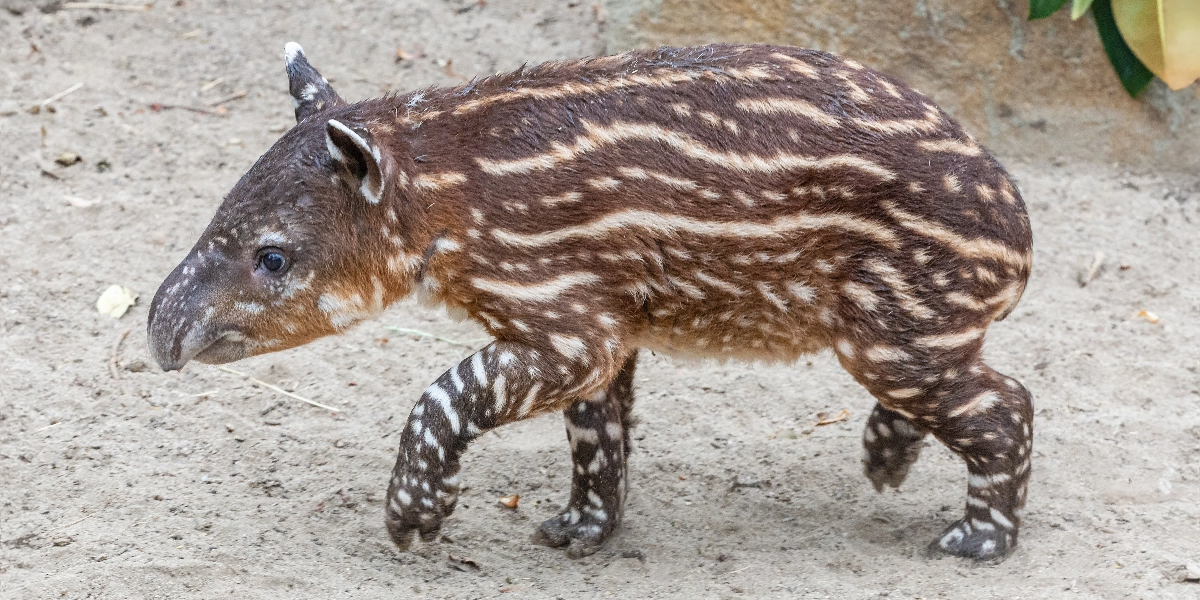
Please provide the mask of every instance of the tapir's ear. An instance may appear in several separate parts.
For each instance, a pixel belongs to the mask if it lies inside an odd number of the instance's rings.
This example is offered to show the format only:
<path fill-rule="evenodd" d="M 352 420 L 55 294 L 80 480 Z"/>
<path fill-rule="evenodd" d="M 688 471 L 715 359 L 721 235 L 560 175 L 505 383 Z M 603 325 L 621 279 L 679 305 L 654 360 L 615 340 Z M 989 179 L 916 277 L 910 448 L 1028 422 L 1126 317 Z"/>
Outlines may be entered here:
<path fill-rule="evenodd" d="M 387 168 L 388 157 L 381 153 L 379 147 L 341 122 L 331 119 L 326 124 L 327 148 L 331 157 L 337 165 L 340 176 L 354 189 L 358 189 L 369 204 L 378 204 L 383 196 L 386 175 L 391 169 Z"/>
<path fill-rule="evenodd" d="M 290 42 L 285 45 L 286 70 L 289 78 L 289 88 L 295 110 L 297 122 L 303 121 L 307 116 L 337 105 L 345 103 L 320 73 L 309 64 L 300 45 L 294 42 Z"/>

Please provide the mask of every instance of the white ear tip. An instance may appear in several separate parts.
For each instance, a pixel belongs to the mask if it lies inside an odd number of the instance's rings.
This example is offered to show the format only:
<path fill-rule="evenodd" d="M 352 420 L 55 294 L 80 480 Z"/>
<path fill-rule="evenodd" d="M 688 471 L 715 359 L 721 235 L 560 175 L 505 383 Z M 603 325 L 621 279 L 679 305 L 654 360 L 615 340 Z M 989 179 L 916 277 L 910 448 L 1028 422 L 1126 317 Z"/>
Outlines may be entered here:
<path fill-rule="evenodd" d="M 288 42 L 285 46 L 285 51 L 284 56 L 287 63 L 290 63 L 295 61 L 298 56 L 303 56 L 303 49 L 298 43 L 292 42 Z"/>

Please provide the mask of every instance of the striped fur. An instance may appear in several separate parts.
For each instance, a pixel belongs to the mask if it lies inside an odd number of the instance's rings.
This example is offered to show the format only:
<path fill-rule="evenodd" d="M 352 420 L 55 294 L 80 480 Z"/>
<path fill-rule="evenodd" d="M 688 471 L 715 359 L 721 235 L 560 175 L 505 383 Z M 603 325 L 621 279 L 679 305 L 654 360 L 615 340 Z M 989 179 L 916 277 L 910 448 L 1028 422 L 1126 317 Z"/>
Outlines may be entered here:
<path fill-rule="evenodd" d="M 929 432 L 965 458 L 973 480 L 966 516 L 934 543 L 945 552 L 981 558 L 999 557 L 1014 547 L 1028 478 L 1032 415 L 1027 390 L 979 360 L 985 330 L 1014 309 L 1030 272 L 1031 236 L 1022 198 L 1002 168 L 943 111 L 903 83 L 830 54 L 787 47 L 720 45 L 631 52 L 617 56 L 550 63 L 461 85 L 346 104 L 290 44 L 288 63 L 298 122 L 235 187 L 196 246 L 156 294 L 149 330 L 156 358 L 167 369 L 194 359 L 217 362 L 288 348 L 340 331 L 413 293 L 479 321 L 497 340 L 434 383 L 410 418 L 389 493 L 389 529 L 401 547 L 417 532 L 431 536 L 454 505 L 458 454 L 478 432 L 539 413 L 565 409 L 578 473 L 569 509 L 542 527 L 542 542 L 599 544 L 616 524 L 624 496 L 633 359 L 638 348 L 705 357 L 789 361 L 827 347 L 880 402 L 864 434 L 866 473 L 878 487 L 899 484 Z M 267 273 L 258 261 L 268 249 L 288 258 L 287 269 Z"/>

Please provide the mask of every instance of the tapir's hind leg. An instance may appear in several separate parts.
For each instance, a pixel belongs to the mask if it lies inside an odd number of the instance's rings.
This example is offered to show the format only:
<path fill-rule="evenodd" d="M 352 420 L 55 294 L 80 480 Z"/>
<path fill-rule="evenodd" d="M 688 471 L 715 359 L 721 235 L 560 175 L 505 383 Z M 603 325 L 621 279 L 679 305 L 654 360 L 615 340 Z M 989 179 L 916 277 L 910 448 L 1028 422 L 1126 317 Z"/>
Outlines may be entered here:
<path fill-rule="evenodd" d="M 901 432 L 902 436 L 914 441 L 925 429 L 965 460 L 968 470 L 968 495 L 965 516 L 945 530 L 930 547 L 954 555 L 983 559 L 999 558 L 1015 548 L 1029 478 L 1033 412 L 1030 394 L 1020 383 L 991 369 L 979 359 L 980 339 L 956 347 L 928 348 L 912 347 L 905 351 L 880 352 L 877 345 L 855 348 L 842 343 L 837 353 L 844 366 L 876 397 L 884 408 L 872 415 L 873 441 L 864 436 L 868 451 L 867 470 L 876 485 L 898 483 L 911 460 L 889 459 L 912 446 L 902 441 L 890 445 L 881 442 L 884 423 L 895 440 L 897 416 L 902 417 L 898 422 L 914 425 L 914 432 Z"/>
<path fill-rule="evenodd" d="M 567 432 L 572 454 L 573 470 L 572 490 L 568 506 L 562 513 L 542 523 L 533 538 L 536 543 L 555 547 L 568 545 L 575 541 L 576 545 L 568 550 L 569 554 L 579 556 L 594 552 L 620 522 L 627 489 L 626 462 L 631 448 L 629 440 L 633 399 L 632 386 L 636 357 L 635 353 L 626 360 L 620 372 L 607 389 L 590 398 L 578 400 L 564 411 Z"/>
<path fill-rule="evenodd" d="M 863 431 L 864 454 L 863 459 L 864 473 L 873 483 L 877 491 L 883 492 L 885 485 L 896 488 L 904 481 L 912 464 L 918 459 L 927 432 L 918 428 L 906 417 L 877 403 Z"/>

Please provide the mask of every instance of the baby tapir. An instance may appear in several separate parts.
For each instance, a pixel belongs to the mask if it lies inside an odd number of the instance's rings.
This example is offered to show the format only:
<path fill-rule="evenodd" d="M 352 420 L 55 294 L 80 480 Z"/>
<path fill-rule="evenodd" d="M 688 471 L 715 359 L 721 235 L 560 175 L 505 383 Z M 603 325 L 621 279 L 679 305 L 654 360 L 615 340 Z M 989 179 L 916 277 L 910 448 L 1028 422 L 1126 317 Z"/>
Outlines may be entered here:
<path fill-rule="evenodd" d="M 397 545 L 434 536 L 456 503 L 461 453 L 482 431 L 551 411 L 563 411 L 574 464 L 570 505 L 534 534 L 540 543 L 594 548 L 618 526 L 626 493 L 633 378 L 638 348 L 695 356 L 788 362 L 825 348 L 878 400 L 863 433 L 865 473 L 878 489 L 901 484 L 929 432 L 965 460 L 968 472 L 966 513 L 931 545 L 948 553 L 982 559 L 1002 556 L 1015 547 L 1030 473 L 1032 414 L 1030 394 L 1020 383 L 986 366 L 980 356 L 986 328 L 1014 310 L 1031 270 L 1031 232 L 1021 197 L 999 163 L 926 97 L 888 76 L 824 52 L 773 46 L 727 45 L 636 51 L 609 57 L 553 62 L 467 83 L 348 104 L 292 44 L 284 51 L 297 123 L 236 184 L 193 249 L 160 287 L 151 306 L 148 330 L 152 352 L 163 369 L 178 369 L 191 360 L 220 363 L 293 347 L 341 331 L 412 294 L 479 322 L 496 340 L 445 373 L 425 391 L 408 418 L 387 493 L 386 524 Z"/>

